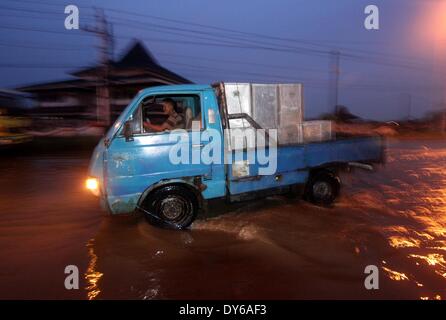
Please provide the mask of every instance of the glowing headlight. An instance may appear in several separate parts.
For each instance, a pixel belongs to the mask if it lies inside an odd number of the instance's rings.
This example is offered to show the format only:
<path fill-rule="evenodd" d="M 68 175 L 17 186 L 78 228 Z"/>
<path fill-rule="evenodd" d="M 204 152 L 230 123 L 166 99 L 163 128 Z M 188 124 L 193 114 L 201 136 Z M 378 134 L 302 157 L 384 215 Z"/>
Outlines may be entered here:
<path fill-rule="evenodd" d="M 97 179 L 95 178 L 88 178 L 85 183 L 86 188 L 92 192 L 95 196 L 99 196 L 99 184 Z"/>

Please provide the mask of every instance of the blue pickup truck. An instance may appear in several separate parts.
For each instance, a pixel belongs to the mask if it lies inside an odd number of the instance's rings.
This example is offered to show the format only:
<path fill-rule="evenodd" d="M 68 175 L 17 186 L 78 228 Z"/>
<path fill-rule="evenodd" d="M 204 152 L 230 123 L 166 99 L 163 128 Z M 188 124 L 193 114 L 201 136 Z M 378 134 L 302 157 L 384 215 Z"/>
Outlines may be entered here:
<path fill-rule="evenodd" d="M 240 100 L 247 98 L 238 91 L 225 92 L 225 84 L 218 83 L 213 85 L 175 85 L 154 87 L 140 91 L 95 148 L 91 161 L 86 186 L 94 194 L 99 197 L 102 207 L 112 214 L 143 212 L 150 222 L 159 226 L 180 229 L 187 228 L 201 212 L 206 211 L 208 200 L 220 198 L 235 201 L 285 193 L 300 194 L 307 200 L 317 205 L 330 206 L 339 194 L 341 183 L 338 175 L 339 171 L 353 166 L 373 170 L 372 164 L 383 162 L 384 144 L 381 137 L 336 137 L 332 134 L 321 133 L 320 124 L 316 123 L 317 130 L 307 130 L 307 141 L 303 129 L 308 128 L 308 123 L 299 119 L 303 117 L 300 106 L 286 110 L 286 98 L 296 98 L 296 92 L 291 92 L 284 99 L 280 93 L 281 87 L 271 85 L 268 91 L 256 86 L 258 96 L 247 102 Z M 266 133 L 261 143 L 252 145 L 243 140 L 235 147 L 234 139 L 229 137 L 236 128 L 243 133 L 251 129 Z M 211 151 L 206 158 L 190 159 L 206 149 Z M 240 104 L 239 112 L 228 104 L 238 100 Z M 281 99 L 284 111 L 281 117 L 277 116 Z M 178 155 L 180 151 L 189 150 L 192 155 Z M 273 125 L 282 128 L 278 135 L 273 130 Z M 256 104 L 257 111 L 250 113 L 249 108 Z M 245 86 L 249 96 L 255 90 Z M 269 163 L 265 164 L 265 156 L 270 156 Z M 282 138 L 285 129 L 287 138 Z M 280 121 L 288 123 L 282 127 Z M 259 149 L 264 153 L 260 158 Z M 170 103 L 173 108 L 165 108 Z M 274 108 L 267 103 L 274 103 Z M 181 124 L 181 128 L 173 127 Z"/>

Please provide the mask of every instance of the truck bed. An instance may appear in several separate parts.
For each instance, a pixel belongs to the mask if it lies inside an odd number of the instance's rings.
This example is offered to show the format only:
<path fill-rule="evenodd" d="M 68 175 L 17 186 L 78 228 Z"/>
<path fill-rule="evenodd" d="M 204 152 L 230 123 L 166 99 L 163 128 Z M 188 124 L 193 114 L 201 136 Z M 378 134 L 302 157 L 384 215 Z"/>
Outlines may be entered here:
<path fill-rule="evenodd" d="M 344 163 L 351 162 L 374 163 L 379 163 L 383 161 L 384 157 L 384 142 L 382 138 L 378 136 L 372 137 L 353 137 L 325 142 L 315 143 L 311 143 L 305 146 L 305 160 L 308 167 L 316 167 L 330 163 Z"/>
<path fill-rule="evenodd" d="M 358 162 L 367 164 L 378 163 L 382 162 L 384 158 L 384 143 L 382 137 L 355 137 L 314 143 L 279 146 L 277 150 L 277 169 L 275 174 L 271 175 L 259 175 L 259 164 L 249 164 L 249 176 L 240 178 L 235 176 L 233 171 L 228 169 L 229 190 L 231 195 L 241 194 L 258 190 L 274 188 L 295 184 L 305 184 L 308 178 L 311 170 L 322 167 L 337 167 L 346 165 L 350 162 Z"/>
<path fill-rule="evenodd" d="M 278 172 L 282 172 L 314 168 L 334 164 L 341 164 L 350 162 L 373 163 L 378 163 L 383 161 L 384 143 L 382 138 L 378 136 L 369 136 L 367 137 L 351 137 L 334 140 L 304 144 L 287 145 L 278 147 L 277 155 L 278 161 Z"/>

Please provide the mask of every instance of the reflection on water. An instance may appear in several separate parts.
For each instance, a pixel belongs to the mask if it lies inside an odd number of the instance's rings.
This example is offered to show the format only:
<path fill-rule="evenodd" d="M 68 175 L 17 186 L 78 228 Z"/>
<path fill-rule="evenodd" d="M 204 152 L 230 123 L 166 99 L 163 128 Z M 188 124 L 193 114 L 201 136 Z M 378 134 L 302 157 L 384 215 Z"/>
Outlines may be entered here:
<path fill-rule="evenodd" d="M 389 238 L 389 242 L 390 246 L 397 248 L 412 247 L 420 247 L 420 245 L 421 241 L 413 238 L 407 237 L 407 238 L 400 236 L 390 236 Z"/>
<path fill-rule="evenodd" d="M 446 150 L 442 142 L 416 146 L 410 143 L 389 150 L 389 156 L 387 165 L 380 175 L 369 177 L 377 186 L 375 194 L 378 198 L 374 202 L 381 202 L 381 212 L 386 212 L 389 216 L 383 219 L 386 225 L 381 230 L 388 240 L 389 245 L 403 255 L 407 260 L 394 261 L 396 265 L 400 265 L 403 271 L 395 271 L 383 266 L 389 279 L 396 281 L 407 280 L 412 281 L 420 287 L 425 287 L 416 279 L 427 278 L 433 292 L 437 290 L 445 293 L 446 265 L 443 254 L 446 248 Z M 441 294 L 432 294 L 433 299 L 441 299 Z M 393 222 L 391 217 L 400 217 Z M 422 300 L 430 297 L 422 296 Z"/>
<path fill-rule="evenodd" d="M 418 258 L 423 260 L 427 262 L 429 265 L 434 266 L 439 265 L 437 266 L 445 267 L 445 264 L 444 266 L 445 261 L 442 255 L 434 253 L 433 254 L 429 254 L 425 256 L 421 255 L 410 254 L 409 257 L 414 258 Z"/>
<path fill-rule="evenodd" d="M 390 148 L 388 164 L 374 173 L 358 171 L 352 175 L 343 177 L 345 190 L 343 196 L 333 209 L 318 208 L 299 201 L 287 201 L 279 197 L 244 203 L 215 218 L 196 221 L 189 232 L 174 232 L 150 227 L 142 219 L 122 224 L 110 219 L 95 238 L 94 251 L 89 247 L 91 259 L 86 279 L 90 283 L 88 298 L 95 298 L 101 291 L 101 297 L 150 299 L 181 298 L 374 298 L 400 297 L 417 299 L 440 299 L 446 295 L 446 263 L 444 257 L 446 246 L 446 151 L 441 144 L 429 142 L 429 147 L 415 143 L 399 144 Z M 368 264 L 379 265 L 382 271 L 380 292 L 370 292 L 363 288 L 363 269 Z M 106 274 L 106 279 L 97 269 L 98 256 L 102 272 Z M 112 292 L 111 288 L 119 289 L 119 294 Z M 217 208 L 210 205 L 211 212 Z"/>
<path fill-rule="evenodd" d="M 103 273 L 97 271 L 97 265 L 98 257 L 94 251 L 94 240 L 90 240 L 87 244 L 89 258 L 89 262 L 87 270 L 85 274 L 85 279 L 88 284 L 86 288 L 87 292 L 87 296 L 89 300 L 93 300 L 99 295 L 101 291 L 98 284 L 99 280 L 103 277 Z"/>
<path fill-rule="evenodd" d="M 386 267 L 382 266 L 382 269 L 387 273 L 388 277 L 392 280 L 398 281 L 409 280 L 409 278 L 403 273 L 398 272 L 390 269 Z"/>
<path fill-rule="evenodd" d="M 191 230 L 182 232 L 163 230 L 149 226 L 143 218 L 105 217 L 98 207 L 97 200 L 86 193 L 82 187 L 89 155 L 48 156 L 43 159 L 34 156 L 0 161 L 0 184 L 2 196 L 9 201 L 0 201 L 0 256 L 9 258 L 0 260 L 0 298 L 50 298 L 126 299 L 300 299 L 324 298 L 377 299 L 442 299 L 446 296 L 446 151 L 444 141 L 412 141 L 391 143 L 387 164 L 373 173 L 356 170 L 350 175 L 342 176 L 344 191 L 335 208 L 319 208 L 297 199 L 289 200 L 282 197 L 272 197 L 225 207 L 221 204 L 209 203 L 211 214 L 226 213 L 217 217 L 195 221 Z M 65 290 L 63 269 L 70 264 L 78 265 L 84 274 L 85 290 Z M 375 264 L 380 269 L 379 290 L 365 290 L 364 285 L 364 267 Z M 24 277 L 37 271 L 42 270 L 36 277 Z"/>

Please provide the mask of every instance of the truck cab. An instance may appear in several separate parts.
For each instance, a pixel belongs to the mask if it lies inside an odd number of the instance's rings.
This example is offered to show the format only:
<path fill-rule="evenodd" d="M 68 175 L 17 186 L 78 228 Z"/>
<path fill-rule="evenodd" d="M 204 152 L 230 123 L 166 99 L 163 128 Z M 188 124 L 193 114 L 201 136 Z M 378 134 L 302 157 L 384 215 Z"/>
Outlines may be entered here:
<path fill-rule="evenodd" d="M 284 135 L 281 130 L 277 130 L 265 110 L 271 109 L 267 101 L 274 103 L 274 99 L 264 100 L 274 94 L 281 97 L 283 91 L 288 93 L 287 98 L 299 95 L 300 87 L 269 85 L 266 91 L 263 87 L 257 100 L 257 109 L 250 107 L 245 108 L 241 101 L 235 102 L 239 108 L 234 111 L 234 101 L 234 94 L 244 98 L 240 88 L 221 83 L 214 85 L 179 85 L 155 87 L 140 91 L 96 147 L 91 160 L 88 178 L 86 182 L 87 188 L 100 198 L 103 208 L 114 215 L 138 212 L 143 212 L 150 222 L 164 227 L 182 229 L 188 227 L 205 207 L 206 202 L 211 199 L 222 198 L 234 201 L 277 193 L 291 192 L 297 186 L 303 186 L 306 198 L 315 203 L 324 205 L 331 204 L 339 193 L 340 181 L 336 173 L 338 168 L 353 165 L 367 166 L 382 159 L 382 140 L 377 137 L 371 137 L 342 140 L 330 140 L 307 143 L 301 140 L 303 123 L 295 126 Z M 175 112 L 181 119 L 175 128 L 158 131 L 149 130 L 144 123 L 163 124 L 169 116 L 163 112 L 162 103 L 167 99 L 175 102 Z M 248 133 L 253 133 L 255 142 L 251 145 Z M 243 136 L 237 144 L 235 131 Z M 301 108 L 291 108 L 298 113 L 302 114 Z M 235 89 L 230 98 L 227 90 Z M 259 88 L 250 89 L 249 96 Z M 295 119 L 287 114 L 284 119 Z M 290 142 L 289 135 L 295 139 Z"/>

